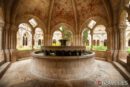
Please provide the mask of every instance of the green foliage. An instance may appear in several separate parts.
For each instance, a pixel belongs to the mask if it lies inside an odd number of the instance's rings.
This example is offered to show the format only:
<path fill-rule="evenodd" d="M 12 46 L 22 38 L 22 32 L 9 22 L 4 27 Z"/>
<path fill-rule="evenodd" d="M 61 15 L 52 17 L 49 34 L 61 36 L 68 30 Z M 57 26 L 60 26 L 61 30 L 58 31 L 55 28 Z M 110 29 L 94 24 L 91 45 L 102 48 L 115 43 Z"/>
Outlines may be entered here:
<path fill-rule="evenodd" d="M 52 46 L 61 46 L 60 42 L 55 42 L 57 43 L 52 43 Z"/>
<path fill-rule="evenodd" d="M 88 39 L 88 30 L 85 30 L 83 33 L 83 42 L 86 43 L 87 43 Z"/>
<path fill-rule="evenodd" d="M 103 46 L 92 46 L 93 50 L 100 51 L 106 51 L 107 49 L 107 47 L 102 45 Z"/>
<path fill-rule="evenodd" d="M 62 38 L 66 40 L 71 40 L 71 32 L 68 31 L 67 27 L 63 26 L 62 25 L 62 30 L 60 30 L 62 34 Z"/>
<path fill-rule="evenodd" d="M 128 48 L 127 51 L 130 55 L 130 48 Z"/>
<path fill-rule="evenodd" d="M 28 47 L 24 47 L 20 48 L 17 48 L 17 50 L 21 51 L 25 51 L 32 50 L 32 48 Z"/>

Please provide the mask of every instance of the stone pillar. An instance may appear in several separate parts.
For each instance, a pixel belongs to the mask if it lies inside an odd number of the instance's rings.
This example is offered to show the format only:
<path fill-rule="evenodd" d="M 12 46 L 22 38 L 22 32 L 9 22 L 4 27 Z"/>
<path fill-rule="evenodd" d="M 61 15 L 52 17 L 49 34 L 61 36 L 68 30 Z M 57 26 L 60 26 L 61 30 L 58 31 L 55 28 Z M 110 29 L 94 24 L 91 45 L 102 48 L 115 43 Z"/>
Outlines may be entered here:
<path fill-rule="evenodd" d="M 126 47 L 126 43 L 125 39 L 126 41 L 125 33 L 127 26 L 125 25 L 121 25 L 119 26 L 120 32 L 120 49 L 118 55 L 118 60 L 123 59 L 121 58 L 125 58 L 128 59 L 126 58 L 127 54 L 126 49 L 127 51 Z"/>
<path fill-rule="evenodd" d="M 117 24 L 116 23 L 113 27 L 114 32 L 113 36 L 114 38 L 113 42 L 114 40 L 113 46 L 114 44 L 114 52 L 113 57 L 113 61 L 118 61 L 119 57 L 118 59 L 119 55 L 117 54 L 119 54 L 120 44 L 120 32 L 119 28 Z"/>
<path fill-rule="evenodd" d="M 4 24 L 5 23 L 0 23 L 0 50 L 2 50 L 2 35 Z"/>
<path fill-rule="evenodd" d="M 91 40 L 91 51 L 92 49 L 93 44 L 94 46 L 93 39 L 93 30 L 90 30 Z"/>
<path fill-rule="evenodd" d="M 10 40 L 11 38 L 10 43 L 10 49 L 11 61 L 14 62 L 16 61 L 16 56 L 15 56 L 17 49 L 16 51 L 17 39 L 17 31 L 18 31 L 17 27 L 13 24 L 11 25 L 10 34 L 11 32 Z"/>
<path fill-rule="evenodd" d="M 79 40 L 78 33 L 75 33 L 73 36 L 74 40 L 73 41 L 73 45 L 75 46 L 79 46 Z"/>
<path fill-rule="evenodd" d="M 83 39 L 82 34 L 83 33 L 79 34 L 79 45 L 82 46 L 83 46 L 83 41 L 82 37 Z"/>
<path fill-rule="evenodd" d="M 47 33 L 45 36 L 45 46 L 52 46 L 52 37 L 53 37 L 51 33 Z"/>
<path fill-rule="evenodd" d="M 120 50 L 125 50 L 125 31 L 127 27 L 125 24 L 124 26 L 122 25 L 119 26 L 120 32 L 120 44 L 121 42 L 120 48 L 121 46 Z"/>
<path fill-rule="evenodd" d="M 4 35 L 2 39 L 3 39 L 3 45 L 4 51 L 4 55 L 6 59 L 6 62 L 9 62 L 10 60 L 10 56 L 9 43 L 10 45 L 9 41 L 9 37 L 10 29 L 9 31 L 10 25 L 11 24 L 6 24 L 5 27 L 3 34 Z"/>
<path fill-rule="evenodd" d="M 114 49 L 113 44 L 114 38 L 113 34 L 112 27 L 107 27 L 107 47 L 106 56 L 106 60 L 110 62 L 113 60 L 113 55 Z"/>
<path fill-rule="evenodd" d="M 0 62 L 4 62 L 5 60 L 3 51 L 2 44 L 2 36 L 4 25 L 4 23 L 2 21 L 0 24 Z"/>

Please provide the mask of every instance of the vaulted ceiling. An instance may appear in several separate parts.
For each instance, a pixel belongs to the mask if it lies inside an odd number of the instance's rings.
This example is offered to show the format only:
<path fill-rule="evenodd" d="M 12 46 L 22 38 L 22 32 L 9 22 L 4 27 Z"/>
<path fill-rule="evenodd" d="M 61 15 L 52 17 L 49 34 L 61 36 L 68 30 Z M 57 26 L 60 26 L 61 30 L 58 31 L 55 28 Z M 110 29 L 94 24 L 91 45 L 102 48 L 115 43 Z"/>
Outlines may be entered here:
<path fill-rule="evenodd" d="M 84 22 L 88 19 L 92 17 L 96 17 L 97 16 L 101 17 L 110 24 L 111 24 L 114 15 L 118 14 L 119 10 L 120 4 L 122 0 L 1 0 L 1 4 L 3 1 L 5 11 L 6 17 L 5 16 L 6 21 L 15 23 L 15 21 L 19 20 L 19 19 L 24 17 L 22 16 L 31 15 L 38 17 L 46 26 L 46 28 L 49 24 L 52 28 L 53 27 L 59 23 L 66 23 L 70 25 L 74 28 L 76 27 L 74 26 L 81 27 Z M 78 22 L 78 25 L 76 25 L 76 22 Z"/>

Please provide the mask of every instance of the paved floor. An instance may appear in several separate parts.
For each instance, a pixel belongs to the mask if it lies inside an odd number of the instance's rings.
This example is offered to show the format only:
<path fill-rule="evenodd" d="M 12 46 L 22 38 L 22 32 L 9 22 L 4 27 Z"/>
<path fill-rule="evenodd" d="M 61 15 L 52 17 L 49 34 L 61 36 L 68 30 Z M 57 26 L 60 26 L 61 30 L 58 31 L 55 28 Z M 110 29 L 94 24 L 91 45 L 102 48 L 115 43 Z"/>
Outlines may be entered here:
<path fill-rule="evenodd" d="M 127 82 L 121 75 L 113 66 L 113 65 L 107 62 L 101 61 L 97 61 L 96 59 L 95 64 L 96 68 L 95 72 L 88 77 L 89 78 L 79 80 L 63 81 L 54 80 L 42 79 L 38 78 L 34 76 L 30 73 L 30 65 L 31 59 L 27 59 L 29 60 L 25 60 L 13 63 L 4 75 L 0 81 L 0 87 L 130 87 Z"/>

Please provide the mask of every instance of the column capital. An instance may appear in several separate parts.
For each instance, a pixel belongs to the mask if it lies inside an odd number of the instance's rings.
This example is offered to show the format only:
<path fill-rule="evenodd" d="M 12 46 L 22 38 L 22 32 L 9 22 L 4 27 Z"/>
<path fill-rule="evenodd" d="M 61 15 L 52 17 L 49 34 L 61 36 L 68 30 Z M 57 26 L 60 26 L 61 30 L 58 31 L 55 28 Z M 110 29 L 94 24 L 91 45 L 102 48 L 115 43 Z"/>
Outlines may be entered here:
<path fill-rule="evenodd" d="M 3 20 L 0 20 L 0 28 L 2 26 L 3 28 L 5 24 Z"/>
<path fill-rule="evenodd" d="M 0 21 L 0 31 L 2 31 L 4 26 L 4 23 Z"/>
<path fill-rule="evenodd" d="M 106 28 L 110 28 L 109 29 L 113 28 L 113 26 L 106 26 Z"/>
<path fill-rule="evenodd" d="M 11 27 L 12 32 L 13 31 L 17 31 L 19 29 L 15 26 L 17 25 L 12 24 Z"/>
<path fill-rule="evenodd" d="M 127 27 L 127 25 L 125 24 L 120 24 L 119 27 L 121 29 L 126 29 Z"/>

